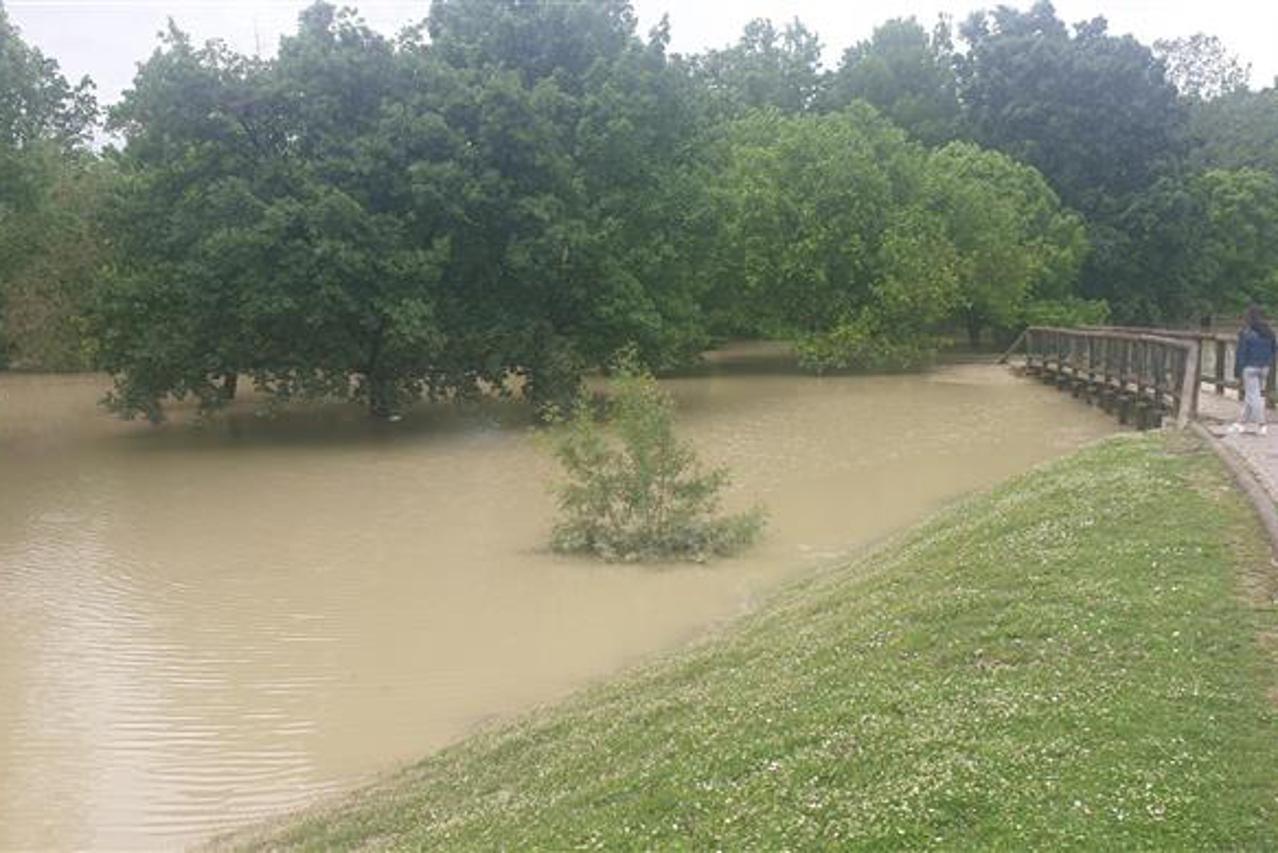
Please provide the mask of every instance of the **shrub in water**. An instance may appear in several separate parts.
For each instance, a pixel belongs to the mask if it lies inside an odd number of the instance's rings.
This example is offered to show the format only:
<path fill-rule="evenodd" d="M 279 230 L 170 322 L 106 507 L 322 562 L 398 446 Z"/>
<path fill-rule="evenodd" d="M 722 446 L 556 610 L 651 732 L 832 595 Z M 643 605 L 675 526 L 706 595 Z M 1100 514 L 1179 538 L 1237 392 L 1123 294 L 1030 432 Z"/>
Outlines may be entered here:
<path fill-rule="evenodd" d="M 623 358 L 613 381 L 610 430 L 597 420 L 595 406 L 583 401 L 560 427 L 552 446 L 568 477 L 557 488 L 561 515 L 553 534 L 553 547 L 559 551 L 592 553 L 609 560 L 680 559 L 702 560 L 735 553 L 757 540 L 765 520 L 760 508 L 735 516 L 717 516 L 720 494 L 729 481 L 726 469 L 703 470 L 691 446 L 678 440 L 673 433 L 673 402 L 650 375 L 637 367 L 634 358 Z"/>
<path fill-rule="evenodd" d="M 803 336 L 796 340 L 795 349 L 800 365 L 819 374 L 829 371 L 841 371 L 851 369 L 870 371 L 905 370 L 918 368 L 930 362 L 935 355 L 936 339 L 922 336 L 896 337 L 861 320 L 842 323 L 827 331 Z"/>

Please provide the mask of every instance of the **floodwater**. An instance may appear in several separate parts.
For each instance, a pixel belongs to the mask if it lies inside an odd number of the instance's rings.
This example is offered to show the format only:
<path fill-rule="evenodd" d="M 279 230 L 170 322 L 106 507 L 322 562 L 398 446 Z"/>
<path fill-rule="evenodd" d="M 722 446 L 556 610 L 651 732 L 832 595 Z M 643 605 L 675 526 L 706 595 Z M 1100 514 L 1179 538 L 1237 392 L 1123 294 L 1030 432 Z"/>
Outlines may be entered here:
<path fill-rule="evenodd" d="M 811 377 L 795 374 L 773 356 L 749 349 L 717 356 L 707 370 L 665 382 L 678 399 L 681 428 L 710 461 L 730 464 L 735 476 L 729 507 L 765 503 L 771 518 L 764 542 L 745 557 L 703 566 L 619 566 L 551 555 L 544 548 L 555 507 L 546 487 L 556 472 L 518 405 L 491 404 L 460 410 L 422 407 L 397 424 L 371 423 L 354 407 L 323 407 L 264 418 L 245 408 L 203 428 L 177 420 L 163 427 L 115 421 L 96 408 L 102 377 L 0 375 L 0 847 L 176 848 L 369 780 L 493 721 L 550 700 L 655 652 L 676 647 L 718 621 L 746 611 L 782 579 L 810 571 L 920 518 L 943 503 L 1113 431 L 1110 420 L 1074 400 L 990 365 L 955 365 L 922 377 Z"/>

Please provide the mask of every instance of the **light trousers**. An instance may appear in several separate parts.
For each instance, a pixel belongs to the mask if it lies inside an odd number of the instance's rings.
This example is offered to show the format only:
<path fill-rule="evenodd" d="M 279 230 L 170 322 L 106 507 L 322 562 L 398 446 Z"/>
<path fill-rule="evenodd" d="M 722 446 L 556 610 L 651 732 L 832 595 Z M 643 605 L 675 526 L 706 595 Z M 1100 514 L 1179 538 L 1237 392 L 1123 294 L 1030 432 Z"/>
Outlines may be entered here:
<path fill-rule="evenodd" d="M 1243 371 L 1244 401 L 1242 409 L 1241 422 L 1246 423 L 1266 424 L 1265 400 L 1263 394 L 1269 371 L 1269 367 L 1246 367 Z"/>

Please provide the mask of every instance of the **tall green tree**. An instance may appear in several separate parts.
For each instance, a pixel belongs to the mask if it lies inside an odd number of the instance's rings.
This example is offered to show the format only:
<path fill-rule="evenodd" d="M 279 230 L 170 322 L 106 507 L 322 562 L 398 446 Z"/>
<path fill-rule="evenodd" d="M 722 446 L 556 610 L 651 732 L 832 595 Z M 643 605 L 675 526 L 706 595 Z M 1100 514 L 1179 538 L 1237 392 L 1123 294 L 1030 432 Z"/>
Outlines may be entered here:
<path fill-rule="evenodd" d="M 984 328 L 1005 329 L 1016 328 L 1035 307 L 1032 303 L 1063 303 L 1071 297 L 1088 247 L 1083 222 L 1075 213 L 1062 209 L 1056 195 L 1039 172 L 1002 154 L 964 142 L 948 145 L 930 155 L 930 194 L 933 208 L 943 211 L 947 235 L 955 248 L 960 314 L 973 345 L 978 344 Z"/>
<path fill-rule="evenodd" d="M 954 49 L 948 20 L 942 19 L 930 35 L 915 19 L 892 19 L 876 28 L 871 38 L 847 49 L 831 82 L 825 99 L 828 106 L 840 108 L 857 99 L 869 102 L 915 138 L 929 145 L 938 145 L 955 138 L 960 133 L 960 104 L 958 99 Z"/>
<path fill-rule="evenodd" d="M 354 14 L 320 3 L 308 9 L 273 61 L 250 60 L 213 43 L 199 48 L 174 29 L 112 118 L 127 140 L 122 162 L 129 180 L 116 216 L 129 257 L 98 312 L 103 364 L 118 378 L 114 401 L 120 412 L 159 418 L 164 398 L 194 395 L 205 410 L 224 404 L 237 376 L 248 374 L 260 390 L 280 397 L 330 395 L 361 400 L 376 414 L 392 414 L 420 395 L 463 397 L 523 375 L 523 391 L 541 401 L 573 393 L 583 370 L 631 342 L 655 365 L 675 360 L 704 343 L 690 279 L 676 260 L 700 208 L 682 175 L 694 165 L 699 117 L 689 72 L 667 58 L 661 30 L 645 41 L 636 37 L 628 4 L 603 1 L 579 4 L 439 0 L 424 26 L 391 41 L 370 30 Z"/>
<path fill-rule="evenodd" d="M 1193 145 L 1190 161 L 1197 168 L 1257 168 L 1278 175 L 1278 87 L 1271 87 L 1258 92 L 1237 91 L 1206 101 L 1201 101 L 1192 105 L 1190 126 Z"/>
<path fill-rule="evenodd" d="M 703 345 L 693 281 L 678 260 L 692 237 L 703 231 L 697 181 L 685 179 L 697 166 L 702 113 L 688 69 L 667 56 L 668 29 L 659 26 L 646 41 L 638 38 L 628 2 L 591 2 L 574 4 L 439 0 L 430 18 L 431 48 L 453 66 L 528 106 L 528 118 L 494 114 L 480 156 L 495 179 L 484 191 L 501 197 L 467 218 L 468 263 L 453 286 L 461 290 L 485 281 L 502 320 L 494 329 L 510 370 L 525 374 L 535 398 L 557 398 L 576 383 L 583 366 L 605 363 L 622 345 L 634 344 L 651 365 L 670 364 Z"/>
<path fill-rule="evenodd" d="M 1211 170 L 1196 175 L 1167 177 L 1136 197 L 1118 219 L 1110 241 L 1102 243 L 1097 249 L 1111 255 L 1107 263 L 1116 273 L 1108 297 L 1123 322 L 1175 326 L 1217 314 L 1236 312 L 1251 301 L 1278 307 L 1278 184 L 1272 174 L 1255 169 Z"/>
<path fill-rule="evenodd" d="M 807 360 L 818 368 L 887 365 L 916 360 L 927 348 L 926 333 L 952 309 L 958 296 L 955 251 L 944 235 L 944 221 L 926 204 L 927 158 L 924 150 L 867 105 L 858 103 L 844 112 L 818 116 L 787 117 L 774 110 L 750 114 L 727 129 L 717 193 L 722 229 L 710 276 L 719 285 L 718 324 L 731 330 L 799 340 Z"/>
<path fill-rule="evenodd" d="M 1050 1 L 1039 0 L 1025 13 L 1006 6 L 972 15 L 959 29 L 968 49 L 959 65 L 960 92 L 970 133 L 976 141 L 1034 166 L 1048 178 L 1065 203 L 1091 217 L 1103 216 L 1122 206 L 1125 196 L 1148 187 L 1180 154 L 1184 115 L 1174 86 L 1166 77 L 1164 67 L 1150 49 L 1129 36 L 1111 36 L 1102 17 L 1070 29 L 1059 20 Z"/>
<path fill-rule="evenodd" d="M 0 367 L 11 362 L 27 366 L 64 369 L 83 365 L 83 348 L 77 322 L 103 249 L 92 219 L 101 178 L 87 148 L 98 114 L 92 83 L 86 78 L 73 85 L 65 79 L 57 63 L 26 43 L 0 3 Z"/>
<path fill-rule="evenodd" d="M 163 398 L 194 395 L 205 410 L 224 404 L 240 373 L 249 375 L 261 390 L 280 396 L 331 394 L 362 400 L 377 414 L 390 414 L 405 398 L 424 390 L 425 363 L 439 336 L 427 294 L 443 250 L 438 236 L 409 232 L 385 174 L 378 173 L 376 137 L 401 74 L 392 45 L 349 14 L 320 3 L 303 13 L 298 34 L 282 42 L 278 59 L 271 64 L 240 56 L 217 42 L 198 47 L 173 26 L 111 119 L 128 140 L 121 161 L 128 178 L 115 212 L 126 259 L 97 312 L 102 365 L 117 377 L 113 403 L 122 414 L 161 418 Z"/>
<path fill-rule="evenodd" d="M 821 69 L 821 44 L 817 35 L 796 18 L 780 30 L 769 19 L 756 19 L 747 23 L 738 42 L 730 47 L 706 52 L 695 59 L 697 71 L 721 112 L 730 115 L 741 115 L 745 110 L 769 107 L 788 113 L 801 113 L 811 109 L 821 100 L 825 77 Z"/>
<path fill-rule="evenodd" d="M 1197 177 L 1192 186 L 1206 213 L 1205 237 L 1201 259 L 1203 278 L 1200 291 L 1203 304 L 1213 313 L 1238 311 L 1254 302 L 1278 308 L 1278 176 L 1258 169 L 1210 170 Z"/>
<path fill-rule="evenodd" d="M 24 41 L 19 30 L 11 22 L 2 2 L 0 2 L 0 147 L 15 149 L 50 141 L 68 150 L 81 149 L 89 140 L 98 116 L 93 82 L 87 76 L 72 86 L 61 73 L 58 63 Z"/>

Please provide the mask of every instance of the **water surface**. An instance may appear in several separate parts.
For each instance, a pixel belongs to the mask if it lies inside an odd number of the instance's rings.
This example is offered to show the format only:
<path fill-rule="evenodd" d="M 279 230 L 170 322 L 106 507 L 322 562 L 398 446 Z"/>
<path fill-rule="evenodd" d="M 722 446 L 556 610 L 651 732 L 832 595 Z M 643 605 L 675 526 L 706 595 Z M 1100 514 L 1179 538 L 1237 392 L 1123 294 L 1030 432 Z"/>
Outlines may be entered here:
<path fill-rule="evenodd" d="M 987 365 L 952 365 L 925 377 L 808 377 L 795 374 L 756 349 L 717 356 L 709 370 L 665 382 L 679 402 L 681 428 L 710 461 L 729 464 L 736 475 L 729 505 L 766 504 L 771 518 L 766 540 L 746 557 L 700 567 L 605 566 L 544 551 L 554 507 L 545 487 L 555 472 L 518 405 L 485 405 L 461 411 L 424 407 L 397 424 L 370 423 L 354 407 L 319 407 L 261 419 L 248 404 L 217 423 L 197 429 L 181 417 L 161 428 L 114 421 L 94 406 L 104 387 L 102 378 L 0 375 L 0 847 L 177 847 L 346 788 L 463 736 L 475 727 L 556 697 L 653 652 L 678 646 L 716 622 L 750 609 L 770 587 L 909 524 L 962 493 L 997 481 L 1112 431 L 1110 420 L 1067 397 Z"/>

